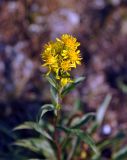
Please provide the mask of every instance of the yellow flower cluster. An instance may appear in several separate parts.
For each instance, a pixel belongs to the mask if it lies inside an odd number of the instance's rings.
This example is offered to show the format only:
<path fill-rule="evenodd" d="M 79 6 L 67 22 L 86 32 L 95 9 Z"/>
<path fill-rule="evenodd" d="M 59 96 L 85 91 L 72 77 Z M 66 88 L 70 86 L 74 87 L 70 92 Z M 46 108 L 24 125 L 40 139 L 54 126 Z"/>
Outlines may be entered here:
<path fill-rule="evenodd" d="M 77 68 L 75 67 L 81 63 L 81 61 L 80 50 L 77 49 L 80 44 L 81 43 L 77 42 L 77 39 L 72 36 L 67 34 L 63 34 L 60 38 L 60 39 L 58 38 L 57 37 L 55 42 L 50 42 L 44 46 L 44 50 L 41 55 L 42 58 L 44 62 L 43 66 L 45 66 L 48 68 L 48 72 L 47 74 L 48 76 L 51 72 L 52 73 L 54 74 L 56 79 L 60 81 L 61 86 L 65 86 L 67 83 L 72 82 L 71 78 L 70 77 L 70 73 L 69 73 L 72 69 L 73 68 Z"/>

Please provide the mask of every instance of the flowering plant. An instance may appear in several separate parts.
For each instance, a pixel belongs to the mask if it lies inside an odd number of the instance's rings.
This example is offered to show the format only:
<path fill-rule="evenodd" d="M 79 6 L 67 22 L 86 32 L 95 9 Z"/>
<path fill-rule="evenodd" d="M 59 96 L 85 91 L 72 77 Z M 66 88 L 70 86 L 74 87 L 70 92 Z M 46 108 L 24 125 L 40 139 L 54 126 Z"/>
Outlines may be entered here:
<path fill-rule="evenodd" d="M 44 104 L 40 109 L 38 117 L 36 122 L 26 122 L 16 127 L 15 130 L 24 129 L 30 129 L 36 131 L 39 135 L 38 137 L 34 137 L 26 139 L 18 140 L 15 143 L 16 145 L 24 147 L 28 149 L 41 155 L 41 159 L 56 160 L 84 160 L 90 157 L 90 160 L 100 160 L 101 156 L 101 149 L 108 144 L 112 142 L 111 140 L 107 142 L 107 141 L 102 142 L 98 145 L 99 147 L 96 146 L 94 140 L 92 139 L 92 135 L 96 130 L 103 120 L 104 114 L 109 103 L 112 97 L 108 95 L 104 103 L 98 111 L 96 117 L 94 113 L 88 113 L 84 115 L 77 115 L 75 112 L 76 108 L 75 107 L 71 114 L 66 116 L 63 111 L 61 116 L 62 104 L 62 100 L 64 96 L 74 89 L 78 84 L 84 80 L 84 77 L 80 77 L 74 80 L 71 76 L 71 70 L 75 68 L 81 64 L 81 59 L 80 50 L 77 49 L 80 44 L 73 36 L 67 34 L 63 34 L 60 38 L 56 38 L 56 41 L 50 42 L 44 46 L 44 50 L 41 54 L 41 57 L 44 62 L 42 66 L 47 68 L 46 77 L 50 84 L 51 88 L 52 104 Z M 45 114 L 49 111 L 53 113 L 52 121 L 46 121 Z M 94 120 L 91 126 L 87 129 L 83 127 L 88 125 L 90 121 Z M 118 156 L 122 156 L 119 153 L 117 157 L 115 154 L 116 159 L 112 160 L 117 160 Z M 78 111 L 80 107 L 78 103 Z"/>
<path fill-rule="evenodd" d="M 73 82 L 75 81 L 70 78 L 70 72 L 72 69 L 77 67 L 77 65 L 81 64 L 81 59 L 82 59 L 80 55 L 80 50 L 77 49 L 77 47 L 81 44 L 75 40 L 77 39 L 71 36 L 72 35 L 65 34 L 61 36 L 61 39 L 58 38 L 57 37 L 55 42 L 50 42 L 44 46 L 44 50 L 41 55 L 42 59 L 44 62 L 45 63 L 41 66 L 46 66 L 48 70 L 46 76 L 51 85 L 52 85 L 58 94 L 57 95 L 57 100 L 55 105 L 54 103 L 55 109 L 60 109 L 60 104 L 59 99 L 61 98 L 62 94 L 62 92 L 65 92 L 65 89 L 68 84 Z M 55 97 L 54 101 L 56 99 Z M 83 79 L 82 77 L 81 79 Z"/>

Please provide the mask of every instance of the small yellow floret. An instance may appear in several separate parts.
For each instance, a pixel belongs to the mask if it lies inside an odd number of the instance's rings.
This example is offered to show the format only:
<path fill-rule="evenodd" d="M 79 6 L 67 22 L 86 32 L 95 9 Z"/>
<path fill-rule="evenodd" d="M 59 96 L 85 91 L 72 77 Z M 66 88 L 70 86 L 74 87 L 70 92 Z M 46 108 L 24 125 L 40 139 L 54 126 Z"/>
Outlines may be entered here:
<path fill-rule="evenodd" d="M 61 71 L 66 72 L 70 70 L 71 70 L 71 64 L 69 60 L 65 60 L 63 61 L 62 61 L 60 65 Z"/>
<path fill-rule="evenodd" d="M 61 83 L 61 87 L 62 85 L 63 87 L 67 85 L 69 83 L 74 82 L 69 78 L 61 78 L 60 83 Z"/>

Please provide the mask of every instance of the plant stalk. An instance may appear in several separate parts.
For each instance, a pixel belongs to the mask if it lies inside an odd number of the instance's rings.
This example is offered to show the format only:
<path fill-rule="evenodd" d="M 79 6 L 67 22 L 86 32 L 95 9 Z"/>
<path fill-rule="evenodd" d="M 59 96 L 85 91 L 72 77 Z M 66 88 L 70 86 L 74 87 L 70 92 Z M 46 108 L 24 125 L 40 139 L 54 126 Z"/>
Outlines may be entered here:
<path fill-rule="evenodd" d="M 57 111 L 57 116 L 55 116 L 54 121 L 54 129 L 55 127 L 54 135 L 54 139 L 57 149 L 57 160 L 61 160 L 61 145 L 60 145 L 58 140 L 59 136 L 57 130 L 57 124 L 59 123 L 60 115 L 60 108 L 59 108 L 55 111 Z M 61 106 L 61 90 L 59 87 L 58 94 L 58 104 L 56 105 Z"/>
<path fill-rule="evenodd" d="M 59 116 L 59 111 L 57 111 L 57 116 L 55 116 L 54 123 L 54 129 L 55 127 L 54 136 L 54 140 L 57 150 L 57 160 L 61 160 L 61 147 L 58 140 L 59 135 L 58 137 L 57 126 L 57 125 L 59 118 L 58 120 Z"/>

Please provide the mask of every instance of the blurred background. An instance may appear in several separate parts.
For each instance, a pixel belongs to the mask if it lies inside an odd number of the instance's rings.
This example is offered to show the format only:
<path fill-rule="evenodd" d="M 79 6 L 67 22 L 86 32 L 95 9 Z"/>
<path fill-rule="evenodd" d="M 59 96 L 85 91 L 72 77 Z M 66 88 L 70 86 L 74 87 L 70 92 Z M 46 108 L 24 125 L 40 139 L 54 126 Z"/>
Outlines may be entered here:
<path fill-rule="evenodd" d="M 86 79 L 77 89 L 64 99 L 64 109 L 69 111 L 73 109 L 73 104 L 75 103 L 75 99 L 80 99 L 84 113 L 97 110 L 98 106 L 103 102 L 107 94 L 112 94 L 112 99 L 107 112 L 104 125 L 108 126 L 109 130 L 112 134 L 120 129 L 127 129 L 127 0 L 35 0 L 0 0 L 0 159 L 8 159 L 4 157 L 7 153 L 14 157 L 12 149 L 9 145 L 14 141 L 15 137 L 12 130 L 15 126 L 27 120 L 36 120 L 36 115 L 41 105 L 45 103 L 50 103 L 49 85 L 46 79 L 42 75 L 45 71 L 45 69 L 41 67 L 42 62 L 40 56 L 44 44 L 50 40 L 52 40 L 64 33 L 69 33 L 76 37 L 81 44 L 80 48 L 83 59 L 81 64 L 73 73 L 74 76 L 80 76 L 84 75 Z"/>

